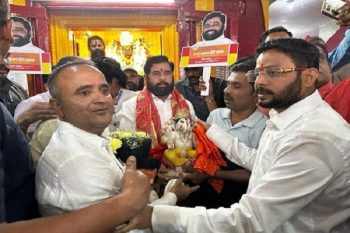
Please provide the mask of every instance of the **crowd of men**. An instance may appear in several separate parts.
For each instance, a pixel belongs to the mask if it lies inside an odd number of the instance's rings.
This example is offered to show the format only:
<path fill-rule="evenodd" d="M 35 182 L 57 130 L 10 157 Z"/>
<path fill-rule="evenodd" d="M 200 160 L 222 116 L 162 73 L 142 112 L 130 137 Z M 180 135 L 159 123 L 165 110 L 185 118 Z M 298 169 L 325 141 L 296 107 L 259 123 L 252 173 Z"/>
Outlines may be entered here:
<path fill-rule="evenodd" d="M 105 45 L 102 38 L 95 36 L 89 38 L 88 45 L 91 55 L 88 60 L 70 55 L 61 59 L 48 77 L 47 92 L 29 98 L 17 95 L 21 90 L 7 81 L 7 56 L 11 43 L 19 44 L 20 36 L 13 37 L 12 29 L 17 23 L 10 19 L 8 0 L 2 0 L 0 4 L 0 92 L 0 232 L 127 232 L 135 229 L 139 232 L 320 232 L 350 232 L 350 105 L 349 78 L 333 83 L 331 64 L 337 64 L 344 60 L 330 60 L 330 54 L 342 52 L 338 50 L 329 52 L 323 40 L 317 37 L 297 40 L 286 28 L 278 27 L 263 32 L 255 55 L 241 58 L 230 67 L 231 75 L 225 80 L 212 77 L 207 85 L 202 81 L 202 68 L 185 68 L 185 79 L 175 82 L 174 65 L 165 55 L 149 57 L 144 67 L 143 81 L 133 69 L 122 70 L 119 63 L 105 55 Z M 124 165 L 110 150 L 108 130 L 125 129 L 147 132 L 152 141 L 152 153 L 156 154 L 163 149 L 161 138 L 162 130 L 168 120 L 174 117 L 179 111 L 185 112 L 205 128 L 205 136 L 220 149 L 222 158 L 228 166 L 222 166 L 211 175 L 193 170 L 168 183 L 161 198 L 152 190 L 149 178 L 136 169 L 136 159 L 131 155 Z M 222 37 L 227 18 L 216 12 L 203 20 L 205 38 L 226 39 Z M 158 154 L 163 170 L 171 170 L 172 166 L 167 159 Z M 342 27 L 350 26 L 350 14 L 346 14 L 337 22 Z M 222 191 L 218 192 L 210 184 L 215 178 L 223 181 Z M 347 12 L 350 8 L 350 1 L 341 9 Z M 201 91 L 208 88 L 210 93 L 203 97 Z"/>

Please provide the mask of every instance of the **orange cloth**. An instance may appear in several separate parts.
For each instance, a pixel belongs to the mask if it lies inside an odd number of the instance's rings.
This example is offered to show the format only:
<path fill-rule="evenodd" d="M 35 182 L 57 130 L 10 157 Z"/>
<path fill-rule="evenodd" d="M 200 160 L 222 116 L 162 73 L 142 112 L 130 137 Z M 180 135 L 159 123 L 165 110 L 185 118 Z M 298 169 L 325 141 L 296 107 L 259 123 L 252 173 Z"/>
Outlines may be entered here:
<path fill-rule="evenodd" d="M 223 159 L 219 150 L 215 145 L 215 144 L 208 139 L 205 133 L 206 132 L 205 128 L 202 124 L 198 123 L 196 125 L 192 130 L 195 135 L 196 147 L 197 157 L 194 163 L 194 169 L 195 169 L 201 172 L 205 172 L 214 177 L 215 173 L 220 166 L 227 166 L 226 161 Z M 222 192 L 223 184 L 223 180 L 216 179 L 212 178 L 209 182 L 218 193 Z"/>
<path fill-rule="evenodd" d="M 151 137 L 152 141 L 152 148 L 160 144 L 161 144 L 161 123 L 159 114 L 157 109 L 153 101 L 152 95 L 150 91 L 145 88 L 138 94 L 136 104 L 136 128 L 137 130 L 146 132 Z M 184 98 L 179 92 L 174 89 L 171 93 L 171 102 L 172 114 L 174 117 L 178 110 L 184 110 L 189 111 L 189 106 Z"/>

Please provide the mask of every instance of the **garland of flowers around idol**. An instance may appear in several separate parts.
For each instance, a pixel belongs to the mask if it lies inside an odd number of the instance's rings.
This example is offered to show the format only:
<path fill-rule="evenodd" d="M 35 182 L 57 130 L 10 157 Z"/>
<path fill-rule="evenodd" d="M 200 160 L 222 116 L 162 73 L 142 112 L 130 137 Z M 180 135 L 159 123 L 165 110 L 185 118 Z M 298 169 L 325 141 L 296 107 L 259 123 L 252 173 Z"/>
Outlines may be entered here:
<path fill-rule="evenodd" d="M 110 133 L 111 140 L 109 141 L 109 145 L 112 151 L 116 153 L 117 150 L 123 146 L 126 146 L 130 148 L 128 149 L 135 149 L 141 146 L 145 140 L 149 138 L 149 137 L 145 132 L 139 131 L 134 132 L 126 131 L 114 131 Z"/>

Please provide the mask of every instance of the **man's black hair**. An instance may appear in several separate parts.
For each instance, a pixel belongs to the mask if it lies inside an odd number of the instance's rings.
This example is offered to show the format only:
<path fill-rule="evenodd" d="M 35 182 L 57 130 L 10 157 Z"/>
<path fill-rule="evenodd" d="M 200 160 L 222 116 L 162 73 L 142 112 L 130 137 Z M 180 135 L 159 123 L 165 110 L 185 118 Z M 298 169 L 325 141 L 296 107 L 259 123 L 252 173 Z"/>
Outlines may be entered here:
<path fill-rule="evenodd" d="M 115 59 L 107 57 L 101 57 L 95 61 L 95 63 L 97 67 L 104 75 L 108 83 L 111 84 L 113 79 L 116 79 L 118 83 L 122 88 L 126 88 L 127 77 L 125 73 L 120 69 L 120 65 Z"/>
<path fill-rule="evenodd" d="M 173 63 L 170 61 L 169 61 L 168 57 L 167 57 L 163 55 L 159 55 L 157 56 L 149 57 L 146 62 L 144 66 L 144 73 L 148 75 L 150 73 L 151 69 L 151 67 L 155 64 L 164 63 L 168 63 L 171 69 L 171 71 L 174 71 L 174 63 Z"/>
<path fill-rule="evenodd" d="M 325 42 L 322 38 L 315 36 L 313 37 L 311 37 L 307 39 L 308 42 L 314 45 L 322 50 L 327 57 L 327 61 L 328 59 L 328 53 L 327 46 Z"/>
<path fill-rule="evenodd" d="M 256 66 L 256 57 L 253 55 L 248 55 L 244 57 L 243 57 L 235 62 L 234 64 L 230 66 L 230 72 L 241 72 L 246 73 L 251 70 L 254 70 Z M 253 86 L 252 92 L 255 92 L 254 83 L 252 82 L 249 83 Z"/>
<path fill-rule="evenodd" d="M 234 64 L 230 66 L 230 72 L 245 72 L 245 73 L 251 70 L 254 70 L 256 66 L 256 57 L 253 55 L 248 55 L 244 57 L 243 57 L 235 62 Z"/>
<path fill-rule="evenodd" d="M 285 28 L 281 26 L 276 26 L 278 27 L 275 27 L 265 31 L 260 37 L 260 44 L 266 43 L 265 42 L 266 39 L 270 34 L 278 32 L 283 32 L 287 34 L 290 38 L 294 38 L 293 37 L 292 33 Z"/>
<path fill-rule="evenodd" d="M 261 45 L 257 49 L 257 57 L 262 53 L 269 50 L 276 50 L 283 53 L 287 56 L 292 60 L 296 67 L 301 68 L 314 68 L 319 69 L 319 50 L 313 45 L 302 39 L 290 38 L 285 38 L 279 39 L 269 41 Z"/>
<path fill-rule="evenodd" d="M 202 25 L 204 26 L 205 23 L 210 19 L 217 17 L 219 17 L 222 24 L 225 25 L 226 21 L 226 15 L 224 14 L 220 11 L 215 11 L 210 13 L 204 17 Z"/>

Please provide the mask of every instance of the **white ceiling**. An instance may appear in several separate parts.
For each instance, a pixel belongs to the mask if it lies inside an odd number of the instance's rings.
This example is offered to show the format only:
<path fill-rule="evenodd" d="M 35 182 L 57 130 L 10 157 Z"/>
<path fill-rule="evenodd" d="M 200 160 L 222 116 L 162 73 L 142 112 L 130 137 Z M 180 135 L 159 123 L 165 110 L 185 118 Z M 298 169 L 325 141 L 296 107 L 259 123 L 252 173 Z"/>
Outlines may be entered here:
<path fill-rule="evenodd" d="M 330 36 L 335 32 L 338 28 L 335 23 L 336 21 L 320 13 L 321 10 L 322 0 L 277 0 L 270 5 L 270 28 L 277 26 L 283 26 L 293 33 L 294 37 L 303 38 L 308 35 L 313 36 L 319 36 L 326 40 Z"/>

